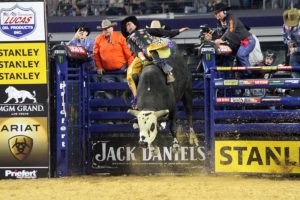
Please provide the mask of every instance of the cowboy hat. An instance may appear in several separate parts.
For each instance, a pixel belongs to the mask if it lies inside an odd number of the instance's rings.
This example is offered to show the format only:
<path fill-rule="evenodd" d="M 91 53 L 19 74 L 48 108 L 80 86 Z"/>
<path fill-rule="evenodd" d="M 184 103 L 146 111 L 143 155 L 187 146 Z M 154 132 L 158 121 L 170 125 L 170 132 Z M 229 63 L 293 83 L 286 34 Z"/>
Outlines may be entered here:
<path fill-rule="evenodd" d="M 101 26 L 97 26 L 96 29 L 99 30 L 103 30 L 107 29 L 111 27 L 117 26 L 117 23 L 116 22 L 112 22 L 109 20 L 107 19 L 103 19 L 105 20 L 102 20 Z"/>
<path fill-rule="evenodd" d="M 136 30 L 138 30 L 140 26 L 139 25 L 138 18 L 137 20 L 136 16 L 131 16 L 127 17 L 121 21 L 121 31 L 124 37 L 126 38 L 129 34 L 127 31 L 126 26 L 126 24 L 129 22 L 133 22 L 131 23 L 135 24 L 136 28 Z"/>
<path fill-rule="evenodd" d="M 160 21 L 158 20 L 152 20 L 151 25 L 150 23 L 150 27 L 146 26 L 146 28 L 163 29 L 165 28 L 165 25 L 161 25 Z"/>
<path fill-rule="evenodd" d="M 298 25 L 300 16 L 299 15 L 299 11 L 296 9 L 292 9 L 290 10 L 286 10 L 283 14 L 283 20 L 285 25 L 292 27 L 292 26 L 296 26 Z"/>
<path fill-rule="evenodd" d="M 74 28 L 74 30 L 75 34 L 78 30 L 83 31 L 84 31 L 88 32 L 87 37 L 90 33 L 90 29 L 83 24 L 81 24 L 79 25 Z"/>
<path fill-rule="evenodd" d="M 226 11 L 231 9 L 232 8 L 223 3 L 217 3 L 216 5 L 215 3 L 214 9 L 214 13 L 217 13 L 221 11 Z"/>

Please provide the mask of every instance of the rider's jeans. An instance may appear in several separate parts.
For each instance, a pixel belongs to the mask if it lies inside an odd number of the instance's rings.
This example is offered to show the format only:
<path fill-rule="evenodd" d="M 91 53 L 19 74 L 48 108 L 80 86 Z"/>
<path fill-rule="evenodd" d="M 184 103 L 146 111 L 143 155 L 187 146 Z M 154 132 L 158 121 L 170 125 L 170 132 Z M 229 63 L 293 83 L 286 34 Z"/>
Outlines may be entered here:
<path fill-rule="evenodd" d="M 252 38 L 252 35 L 248 37 L 249 41 L 248 45 L 246 46 L 240 45 L 240 46 L 237 53 L 237 58 L 240 64 L 240 66 L 250 66 L 249 59 L 249 55 L 253 50 L 255 46 L 256 42 L 254 38 L 253 36 Z"/>

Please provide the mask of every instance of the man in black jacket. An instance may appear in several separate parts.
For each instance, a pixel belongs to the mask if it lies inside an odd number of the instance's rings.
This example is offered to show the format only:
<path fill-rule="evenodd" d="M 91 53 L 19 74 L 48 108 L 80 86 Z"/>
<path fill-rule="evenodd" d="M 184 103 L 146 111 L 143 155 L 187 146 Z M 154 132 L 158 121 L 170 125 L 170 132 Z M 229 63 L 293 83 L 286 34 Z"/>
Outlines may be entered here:
<path fill-rule="evenodd" d="M 221 38 L 215 40 L 216 45 L 219 45 L 227 41 L 232 50 L 237 51 L 237 60 L 240 66 L 250 66 L 249 59 L 249 55 L 253 50 L 255 46 L 255 40 L 252 35 L 247 29 L 244 25 L 239 19 L 239 18 L 227 12 L 230 8 L 226 5 L 222 3 L 218 3 L 215 7 L 215 12 L 214 10 L 215 17 L 218 21 L 217 23 L 217 27 L 221 34 Z"/>

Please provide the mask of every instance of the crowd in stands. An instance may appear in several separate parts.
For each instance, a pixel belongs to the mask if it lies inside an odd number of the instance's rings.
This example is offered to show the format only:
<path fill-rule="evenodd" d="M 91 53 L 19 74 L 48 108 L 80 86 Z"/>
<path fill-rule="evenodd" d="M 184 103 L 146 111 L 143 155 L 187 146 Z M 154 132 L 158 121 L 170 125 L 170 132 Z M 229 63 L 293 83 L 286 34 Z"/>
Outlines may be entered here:
<path fill-rule="evenodd" d="M 48 16 L 88 16 L 111 15 L 132 15 L 162 13 L 166 13 L 170 12 L 177 13 L 203 13 L 212 12 L 215 4 L 220 2 L 230 5 L 231 1 L 229 0 L 186 0 L 164 1 L 163 0 L 157 1 L 135 0 L 113 1 L 109 1 L 110 3 L 107 3 L 108 1 L 98 0 L 47 0 L 48 12 Z M 263 7 L 263 0 L 237 0 L 235 4 L 230 6 L 234 9 L 259 9 Z M 280 0 L 266 0 L 266 9 L 274 9 L 286 7 L 284 9 L 291 7 L 292 3 L 294 8 L 300 8 L 300 0 L 287 0 L 285 4 Z"/>

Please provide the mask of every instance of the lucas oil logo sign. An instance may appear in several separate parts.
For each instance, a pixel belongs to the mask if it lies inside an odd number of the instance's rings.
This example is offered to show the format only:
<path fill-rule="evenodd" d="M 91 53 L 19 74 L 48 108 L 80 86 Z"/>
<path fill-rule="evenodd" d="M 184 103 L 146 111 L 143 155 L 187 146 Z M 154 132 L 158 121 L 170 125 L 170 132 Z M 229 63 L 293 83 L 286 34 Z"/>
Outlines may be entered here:
<path fill-rule="evenodd" d="M 1 9 L 0 12 L 0 31 L 1 31 L 5 34 L 11 36 L 15 38 L 20 38 L 29 34 L 32 33 L 35 28 L 36 25 L 35 20 L 35 12 L 30 8 L 23 8 L 16 4 L 13 8 L 7 9 Z"/>

